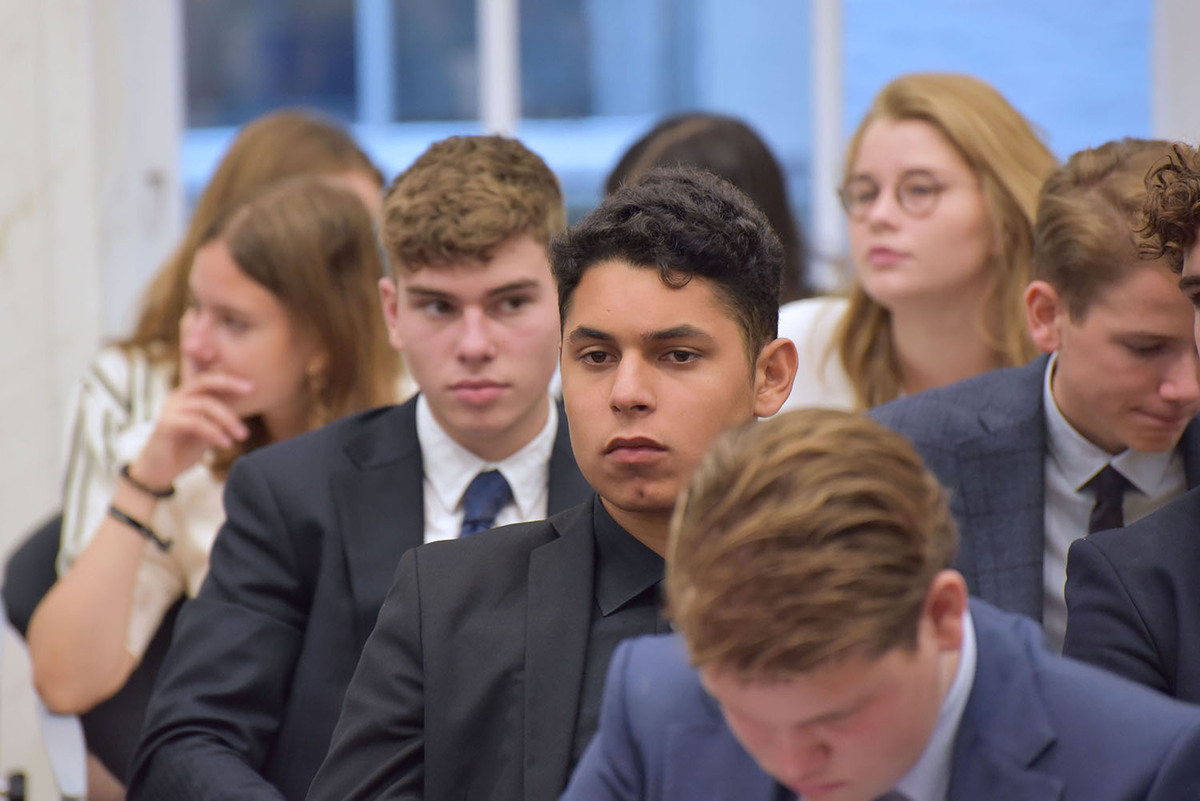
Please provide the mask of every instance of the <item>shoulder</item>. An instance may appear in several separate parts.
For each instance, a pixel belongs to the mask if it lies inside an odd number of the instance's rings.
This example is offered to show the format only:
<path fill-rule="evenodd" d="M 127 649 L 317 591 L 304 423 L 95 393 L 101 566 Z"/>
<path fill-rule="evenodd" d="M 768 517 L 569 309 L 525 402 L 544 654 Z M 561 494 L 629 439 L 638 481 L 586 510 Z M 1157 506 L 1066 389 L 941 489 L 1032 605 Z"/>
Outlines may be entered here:
<path fill-rule="evenodd" d="M 1120 572 L 1128 569 L 1133 572 L 1168 570 L 1172 572 L 1182 569 L 1197 573 L 1197 582 L 1200 579 L 1200 538 L 1195 529 L 1200 516 L 1200 487 L 1187 492 L 1151 514 L 1132 523 L 1122 529 L 1098 532 L 1087 537 L 1084 541 L 1106 555 Z"/>
<path fill-rule="evenodd" d="M 848 299 L 831 295 L 794 301 L 781 306 L 779 312 L 779 336 L 805 340 L 810 336 L 832 330 L 840 321 L 848 306 Z"/>
<path fill-rule="evenodd" d="M 421 571 L 442 571 L 455 576 L 455 580 L 470 583 L 498 578 L 498 565 L 527 566 L 530 552 L 544 545 L 562 540 L 568 547 L 559 549 L 564 559 L 585 550 L 590 554 L 593 547 L 592 502 L 587 501 L 543 520 L 512 524 L 463 538 L 427 543 L 411 552 Z M 476 575 L 475 570 L 485 575 Z"/>
<path fill-rule="evenodd" d="M 1042 385 L 1047 357 L 1043 356 L 1024 366 L 997 369 L 942 387 L 932 389 L 886 403 L 870 411 L 870 415 L 891 428 L 912 437 L 927 433 L 945 437 L 957 431 L 968 434 L 1027 421 L 1037 416 L 1041 411 Z"/>
<path fill-rule="evenodd" d="M 250 470 L 291 475 L 295 473 L 327 474 L 331 467 L 348 461 L 363 467 L 394 460 L 405 456 L 414 449 L 419 453 L 415 427 L 415 400 L 404 404 L 376 408 L 343 417 L 323 427 L 259 449 L 238 459 L 234 464 L 231 475 Z"/>
<path fill-rule="evenodd" d="M 818 297 L 792 302 L 780 308 L 778 336 L 790 339 L 796 346 L 798 357 L 797 372 L 790 395 L 784 406 L 784 410 L 811 406 L 848 409 L 854 408 L 854 393 L 837 354 L 833 350 L 834 335 L 848 304 L 846 299 L 838 297 Z"/>
<path fill-rule="evenodd" d="M 973 601 L 970 608 L 976 625 L 979 658 L 972 698 L 981 697 L 1007 715 L 1015 696 L 1013 688 L 1027 680 L 1037 687 L 1038 705 L 1045 711 L 1060 741 L 1126 742 L 1163 743 L 1187 728 L 1200 733 L 1200 710 L 1102 669 L 1051 653 L 1045 646 L 1038 626 L 1028 619 L 990 607 L 983 602 Z M 1035 727 L 1037 711 L 1022 701 L 1019 726 Z"/>
<path fill-rule="evenodd" d="M 690 663 L 683 638 L 678 633 L 634 638 L 621 643 L 614 655 L 610 667 L 610 689 L 619 693 L 630 717 L 653 727 L 720 722 L 720 713 L 715 703 L 703 688 L 698 672 Z"/>

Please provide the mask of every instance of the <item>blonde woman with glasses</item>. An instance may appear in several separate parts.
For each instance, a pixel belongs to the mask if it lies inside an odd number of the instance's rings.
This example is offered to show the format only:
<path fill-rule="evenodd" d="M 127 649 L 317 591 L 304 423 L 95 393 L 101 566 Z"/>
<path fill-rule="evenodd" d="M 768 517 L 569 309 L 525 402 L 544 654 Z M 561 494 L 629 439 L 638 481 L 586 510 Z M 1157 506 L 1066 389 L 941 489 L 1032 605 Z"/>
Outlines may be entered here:
<path fill-rule="evenodd" d="M 988 84 L 965 75 L 931 73 L 903 75 L 883 87 L 849 143 L 840 197 L 847 216 L 853 276 L 847 297 L 807 299 L 781 308 L 779 333 L 796 341 L 801 365 L 785 409 L 813 406 L 866 410 L 899 396 L 950 383 L 997 367 L 1024 364 L 1035 354 L 1025 327 L 1022 294 L 1031 277 L 1032 231 L 1039 188 L 1058 163 L 1025 118 Z"/>

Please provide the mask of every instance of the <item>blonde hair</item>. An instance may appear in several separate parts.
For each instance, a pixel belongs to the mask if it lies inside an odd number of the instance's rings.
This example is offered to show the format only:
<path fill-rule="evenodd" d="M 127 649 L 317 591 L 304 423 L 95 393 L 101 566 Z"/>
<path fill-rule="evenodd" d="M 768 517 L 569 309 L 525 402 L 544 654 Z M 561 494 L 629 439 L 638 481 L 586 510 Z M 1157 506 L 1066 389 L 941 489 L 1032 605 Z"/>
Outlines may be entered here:
<path fill-rule="evenodd" d="M 937 573 L 950 567 L 957 551 L 957 533 L 944 491 L 905 438 L 860 413 L 810 409 L 789 412 L 727 432 L 713 445 L 675 506 L 668 543 L 666 589 L 670 618 L 686 640 L 693 664 L 729 671 L 746 680 L 782 680 L 852 655 L 871 659 L 897 647 L 914 647 L 925 598 Z"/>
<path fill-rule="evenodd" d="M 326 175 L 344 172 L 361 172 L 374 178 L 383 188 L 383 176 L 346 130 L 335 121 L 306 110 L 288 109 L 268 113 L 245 125 L 238 133 L 197 202 L 182 241 L 154 278 L 144 293 L 137 323 L 132 334 L 118 345 L 146 349 L 154 357 L 178 363 L 179 322 L 186 308 L 188 293 L 188 277 L 194 256 L 204 234 L 221 214 L 231 207 L 280 180 L 299 175 Z"/>
<path fill-rule="evenodd" d="M 407 169 L 397 177 L 384 196 L 382 237 L 394 273 L 447 266 L 461 261 L 489 261 L 499 246 L 516 236 L 528 235 L 548 250 L 551 237 L 567 228 L 565 205 L 558 179 L 541 158 L 515 139 L 498 136 L 455 136 L 434 143 Z"/>
<path fill-rule="evenodd" d="M 247 277 L 268 289 L 286 309 L 294 328 L 310 336 L 324 356 L 322 372 L 309 375 L 310 407 L 309 430 L 349 413 L 394 402 L 401 363 L 399 356 L 390 346 L 377 293 L 377 283 L 384 274 L 383 257 L 376 238 L 370 213 L 356 195 L 321 178 L 301 176 L 273 186 L 217 218 L 199 240 L 199 247 L 218 240 L 226 246 L 234 262 Z M 249 422 L 251 437 L 229 450 L 219 451 L 212 465 L 213 473 L 223 478 L 234 459 L 268 442 L 263 421 L 253 417 Z"/>
<path fill-rule="evenodd" d="M 1169 141 L 1126 138 L 1077 152 L 1047 180 L 1041 192 L 1035 234 L 1034 264 L 1036 277 L 1050 283 L 1065 301 L 1072 319 L 1081 320 L 1100 293 L 1133 271 L 1150 265 L 1140 263 L 1138 230 L 1144 224 L 1143 207 L 1147 197 L 1146 178 L 1155 164 L 1167 161 L 1173 150 Z"/>
<path fill-rule="evenodd" d="M 882 88 L 852 138 L 847 151 L 844 180 L 849 180 L 865 130 L 876 120 L 918 120 L 933 126 L 958 152 L 980 179 L 983 195 L 993 221 L 995 242 L 1000 246 L 992 265 L 988 306 L 994 311 L 993 320 L 980 320 L 984 335 L 994 348 L 996 366 L 1024 364 L 1035 355 L 1024 318 L 1023 293 L 1032 276 L 1033 225 L 1040 186 L 1058 163 L 1025 119 L 999 92 L 983 81 L 964 75 L 937 73 L 903 75 Z M 857 280 L 851 288 L 849 306 L 838 328 L 833 345 L 854 388 L 857 408 L 870 408 L 899 396 L 903 384 L 891 334 L 890 312 L 868 296 Z"/>

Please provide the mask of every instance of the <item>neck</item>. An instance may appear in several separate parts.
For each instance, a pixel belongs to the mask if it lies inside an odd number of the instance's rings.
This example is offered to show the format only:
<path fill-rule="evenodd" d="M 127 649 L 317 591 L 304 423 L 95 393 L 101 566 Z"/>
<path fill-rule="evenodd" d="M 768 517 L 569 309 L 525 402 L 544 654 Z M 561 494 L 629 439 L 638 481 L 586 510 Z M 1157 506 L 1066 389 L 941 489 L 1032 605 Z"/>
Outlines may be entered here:
<path fill-rule="evenodd" d="M 619 508 L 601 496 L 600 500 L 611 517 L 628 533 L 659 555 L 665 558 L 666 553 L 669 525 L 673 510 L 633 511 Z"/>
<path fill-rule="evenodd" d="M 891 328 L 904 391 L 908 394 L 950 384 L 997 367 L 994 349 L 986 340 L 979 322 L 983 310 L 980 303 L 943 304 L 931 306 L 896 308 L 891 312 Z"/>

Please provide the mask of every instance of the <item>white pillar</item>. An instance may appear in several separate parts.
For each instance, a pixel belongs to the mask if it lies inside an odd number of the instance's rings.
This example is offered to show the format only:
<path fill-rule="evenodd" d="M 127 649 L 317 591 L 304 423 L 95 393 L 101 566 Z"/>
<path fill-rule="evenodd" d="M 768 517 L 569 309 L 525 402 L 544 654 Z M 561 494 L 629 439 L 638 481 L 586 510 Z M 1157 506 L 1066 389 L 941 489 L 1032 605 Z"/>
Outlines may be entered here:
<path fill-rule="evenodd" d="M 812 259 L 810 268 L 813 284 L 819 288 L 834 288 L 845 280 L 838 266 L 843 260 L 845 236 L 844 216 L 835 192 L 840 183 L 843 142 L 842 126 L 843 104 L 842 59 L 842 0 L 814 0 L 812 7 L 813 140 L 811 158 Z"/>
<path fill-rule="evenodd" d="M 356 97 L 359 124 L 389 124 L 395 121 L 395 40 L 393 0 L 356 0 L 355 19 Z"/>
<path fill-rule="evenodd" d="M 515 135 L 521 115 L 518 0 L 476 0 L 477 20 L 480 114 L 483 129 L 489 133 Z"/>
<path fill-rule="evenodd" d="M 1195 79 L 1200 72 L 1200 54 L 1195 45 L 1195 32 L 1200 24 L 1200 5 L 1191 0 L 1157 0 L 1154 10 L 1152 53 L 1152 114 L 1154 136 L 1162 138 L 1183 141 L 1194 146 L 1200 143 L 1200 83 Z"/>
<path fill-rule="evenodd" d="M 180 211 L 177 146 L 182 123 L 180 0 L 31 0 L 0 3 L 0 104 L 6 121 L 0 128 L 0 297 L 0 426 L 0 556 L 59 503 L 62 438 L 67 395 L 103 338 L 122 330 L 137 296 L 178 235 Z"/>

